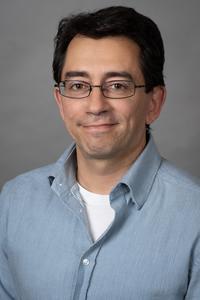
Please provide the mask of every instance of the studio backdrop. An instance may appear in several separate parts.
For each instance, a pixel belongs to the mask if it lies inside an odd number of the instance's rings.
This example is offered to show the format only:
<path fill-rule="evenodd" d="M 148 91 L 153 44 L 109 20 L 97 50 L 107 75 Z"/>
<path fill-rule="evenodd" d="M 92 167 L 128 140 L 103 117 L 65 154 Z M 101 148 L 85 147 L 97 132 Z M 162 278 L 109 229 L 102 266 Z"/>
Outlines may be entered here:
<path fill-rule="evenodd" d="M 121 1 L 101 0 L 72 0 L 39 0 L 1 1 L 0 14 L 0 101 L 0 187 L 8 180 L 20 173 L 54 162 L 71 142 L 60 119 L 56 105 L 53 98 L 52 61 L 53 53 L 53 39 L 56 33 L 59 20 L 71 13 L 75 13 L 87 10 L 92 10 L 113 5 L 123 5 L 130 6 L 153 19 L 161 30 L 165 46 L 165 78 L 167 90 L 167 100 L 159 120 L 152 127 L 152 131 L 162 155 L 173 162 L 178 166 L 185 169 L 194 175 L 200 177 L 200 128 L 199 124 L 200 114 L 200 58 L 200 20 L 199 16 L 200 2 L 196 0 L 150 0 Z"/>

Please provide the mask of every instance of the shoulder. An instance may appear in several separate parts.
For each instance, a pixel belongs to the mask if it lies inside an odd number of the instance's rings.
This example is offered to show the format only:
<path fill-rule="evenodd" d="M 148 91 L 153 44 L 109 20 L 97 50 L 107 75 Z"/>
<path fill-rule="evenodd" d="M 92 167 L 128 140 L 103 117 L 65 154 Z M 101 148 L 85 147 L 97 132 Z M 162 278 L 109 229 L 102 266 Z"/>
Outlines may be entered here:
<path fill-rule="evenodd" d="M 12 224 L 13 228 L 25 216 L 30 219 L 32 213 L 33 215 L 45 210 L 45 207 L 51 198 L 52 193 L 48 178 L 54 168 L 54 165 L 49 165 L 25 173 L 20 175 L 9 181 L 4 185 L 0 194 L 0 219 L 4 220 L 4 224 Z"/>
<path fill-rule="evenodd" d="M 7 182 L 6 182 L 1 191 L 0 196 L 0 214 L 3 214 L 4 209 L 8 210 L 12 207 L 13 213 L 18 214 L 18 210 L 24 208 L 24 206 L 29 205 L 34 202 L 35 198 L 34 195 L 36 195 L 40 200 L 42 195 L 48 195 L 50 192 L 50 186 L 48 177 L 51 173 L 54 168 L 53 165 L 48 165 L 22 174 Z"/>
<path fill-rule="evenodd" d="M 32 170 L 25 173 L 21 174 L 5 183 L 5 184 L 2 189 L 2 193 L 7 193 L 7 192 L 11 193 L 15 192 L 20 191 L 24 193 L 27 189 L 34 188 L 34 186 L 36 186 L 45 185 L 49 183 L 48 177 L 50 176 L 54 169 L 54 164 L 50 165 L 48 165 L 43 167 Z"/>
<path fill-rule="evenodd" d="M 164 159 L 163 159 L 157 175 L 157 191 L 160 191 L 162 193 L 163 197 L 168 204 L 178 208 L 180 210 L 184 209 L 195 212 L 200 216 L 200 180 L 194 177 L 185 171 L 178 168 L 171 163 Z"/>
<path fill-rule="evenodd" d="M 22 174 L 9 181 L 4 185 L 0 194 L 0 211 L 2 206 L 11 207 L 17 211 L 20 209 L 24 209 L 28 206 L 32 207 L 34 205 L 39 207 L 42 205 L 46 205 L 46 202 L 50 200 L 52 196 L 51 182 L 52 184 L 51 178 L 54 178 L 58 174 L 65 169 L 65 163 L 68 158 L 73 151 L 74 147 L 73 144 L 71 147 L 67 148 L 57 161 L 55 163 L 44 166 L 30 171 Z"/>
<path fill-rule="evenodd" d="M 41 188 L 50 187 L 50 184 L 49 177 L 54 176 L 54 175 L 60 168 L 64 166 L 65 162 L 68 158 L 68 157 L 74 149 L 74 145 L 70 145 L 72 146 L 70 147 L 64 151 L 64 152 L 55 163 L 44 166 L 27 172 L 19 175 L 16 177 L 8 181 L 3 187 L 1 193 L 2 194 L 9 192 L 9 193 L 20 192 L 22 193 L 22 195 L 27 191 L 35 189 L 34 190 L 34 192 Z"/>
<path fill-rule="evenodd" d="M 159 176 L 165 183 L 175 187 L 178 189 L 180 188 L 186 190 L 192 190 L 198 192 L 200 192 L 200 179 L 193 176 L 187 172 L 177 167 L 165 159 L 162 159 L 161 165 L 159 171 Z"/>
<path fill-rule="evenodd" d="M 160 215 L 162 215 L 163 219 L 169 220 L 171 225 L 174 229 L 179 228 L 180 230 L 190 232 L 190 235 L 199 235 L 200 231 L 200 183 L 199 179 L 192 176 L 188 173 L 178 168 L 171 163 L 164 159 L 163 159 L 161 163 L 160 167 L 157 173 L 151 193 L 151 197 L 160 210 Z"/>

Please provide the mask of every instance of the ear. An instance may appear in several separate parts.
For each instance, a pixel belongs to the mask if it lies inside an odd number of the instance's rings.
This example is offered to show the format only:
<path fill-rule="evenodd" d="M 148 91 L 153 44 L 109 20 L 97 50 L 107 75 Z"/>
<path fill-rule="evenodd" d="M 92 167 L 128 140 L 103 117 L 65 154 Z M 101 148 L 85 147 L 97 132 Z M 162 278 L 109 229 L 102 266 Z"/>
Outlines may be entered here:
<path fill-rule="evenodd" d="M 60 113 L 62 119 L 64 120 L 64 116 L 63 101 L 62 96 L 61 96 L 57 87 L 55 87 L 54 90 L 54 97 Z"/>
<path fill-rule="evenodd" d="M 149 102 L 148 112 L 147 113 L 146 120 L 146 124 L 150 125 L 152 123 L 159 117 L 161 111 L 166 98 L 166 88 L 163 86 L 158 86 L 154 87 L 151 93 L 151 98 Z"/>

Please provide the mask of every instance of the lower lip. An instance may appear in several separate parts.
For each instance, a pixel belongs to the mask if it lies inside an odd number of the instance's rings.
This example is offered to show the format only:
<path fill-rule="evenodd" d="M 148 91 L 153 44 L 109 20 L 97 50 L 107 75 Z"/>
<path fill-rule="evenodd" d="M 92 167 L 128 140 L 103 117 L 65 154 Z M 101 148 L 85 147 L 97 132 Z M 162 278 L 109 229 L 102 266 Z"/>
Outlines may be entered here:
<path fill-rule="evenodd" d="M 84 126 L 84 129 L 89 132 L 93 133 L 94 132 L 106 132 L 111 130 L 116 124 L 103 124 L 105 125 L 90 126 Z"/>

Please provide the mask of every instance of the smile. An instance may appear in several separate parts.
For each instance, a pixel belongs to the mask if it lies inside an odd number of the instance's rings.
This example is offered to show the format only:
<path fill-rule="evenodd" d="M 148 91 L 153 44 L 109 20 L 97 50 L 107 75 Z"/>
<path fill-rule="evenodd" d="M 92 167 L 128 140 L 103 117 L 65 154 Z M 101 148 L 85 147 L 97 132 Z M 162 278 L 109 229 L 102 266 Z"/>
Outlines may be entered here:
<path fill-rule="evenodd" d="M 114 129 L 112 128 L 117 125 L 117 123 L 111 124 L 104 123 L 102 124 L 93 124 L 85 126 L 83 126 L 84 129 L 89 132 L 106 132 L 112 130 L 110 129 Z"/>

